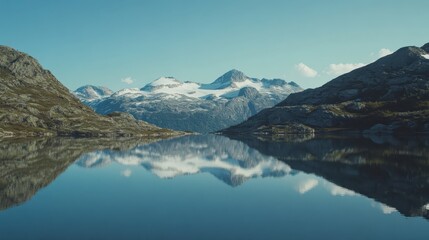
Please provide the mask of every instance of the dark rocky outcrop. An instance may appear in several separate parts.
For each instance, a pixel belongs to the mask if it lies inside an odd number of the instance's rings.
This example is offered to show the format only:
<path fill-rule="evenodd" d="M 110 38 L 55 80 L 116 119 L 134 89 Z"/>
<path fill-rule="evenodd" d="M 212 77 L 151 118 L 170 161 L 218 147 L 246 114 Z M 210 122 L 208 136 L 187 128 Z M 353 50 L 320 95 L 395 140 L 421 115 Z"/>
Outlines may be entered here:
<path fill-rule="evenodd" d="M 310 128 L 315 132 L 348 131 L 364 131 L 368 134 L 374 133 L 378 134 L 383 133 L 393 134 L 398 133 L 429 133 L 429 74 L 428 43 L 421 48 L 415 47 L 405 47 L 366 66 L 341 76 L 316 89 L 309 89 L 299 93 L 293 93 L 282 102 L 272 108 L 264 110 L 240 124 L 222 131 L 230 134 L 245 133 L 274 134 L 301 133 L 303 126 Z M 297 129 L 292 125 L 302 126 Z"/>
<path fill-rule="evenodd" d="M 108 116 L 101 116 L 83 104 L 47 70 L 43 69 L 36 60 L 28 55 L 8 47 L 0 46 L 0 136 L 21 135 L 27 136 L 44 135 L 79 136 L 116 136 L 171 135 L 179 133 L 159 128 L 142 121 L 135 120 L 131 115 L 115 114 Z"/>

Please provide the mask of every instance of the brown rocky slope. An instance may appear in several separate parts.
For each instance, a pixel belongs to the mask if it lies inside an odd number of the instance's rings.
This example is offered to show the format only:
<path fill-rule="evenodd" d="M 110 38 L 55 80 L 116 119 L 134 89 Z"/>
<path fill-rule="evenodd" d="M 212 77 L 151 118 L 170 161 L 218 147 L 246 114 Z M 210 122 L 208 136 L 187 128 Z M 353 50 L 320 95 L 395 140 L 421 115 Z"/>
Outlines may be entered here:
<path fill-rule="evenodd" d="M 142 121 L 137 121 L 131 115 L 123 113 L 114 113 L 104 116 L 97 114 L 91 109 L 83 104 L 47 70 L 43 69 L 41 65 L 32 57 L 16 50 L 5 46 L 0 46 L 0 136 L 32 136 L 47 135 L 70 136 L 143 136 L 176 135 L 180 133 L 160 128 Z"/>

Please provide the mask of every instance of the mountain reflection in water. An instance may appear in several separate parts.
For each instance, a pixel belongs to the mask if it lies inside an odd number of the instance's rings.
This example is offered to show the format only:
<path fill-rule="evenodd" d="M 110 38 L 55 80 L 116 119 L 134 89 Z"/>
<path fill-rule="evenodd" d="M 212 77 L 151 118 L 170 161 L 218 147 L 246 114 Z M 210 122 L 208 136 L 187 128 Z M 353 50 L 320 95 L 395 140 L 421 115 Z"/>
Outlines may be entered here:
<path fill-rule="evenodd" d="M 217 135 L 191 135 L 183 137 L 163 140 L 113 140 L 64 139 L 56 138 L 30 140 L 2 140 L 0 160 L 0 209 L 6 209 L 12 206 L 26 202 L 42 188 L 48 185 L 53 181 L 73 163 L 85 168 L 96 168 L 105 167 L 112 163 L 130 166 L 140 166 L 160 178 L 174 178 L 179 176 L 203 173 L 210 174 L 229 185 L 236 187 L 254 178 L 293 176 L 301 172 L 318 176 L 328 180 L 324 185 L 333 196 L 351 196 L 359 194 L 374 199 L 385 214 L 397 211 L 406 216 L 422 216 L 429 219 L 429 143 L 428 139 L 358 138 L 316 138 L 275 141 L 255 138 L 235 139 Z M 297 184 L 296 189 L 300 194 L 305 194 L 322 183 L 315 178 L 309 178 Z M 132 170 L 123 170 L 122 175 L 128 176 L 132 175 Z"/>
<path fill-rule="evenodd" d="M 98 167 L 107 165 L 113 162 L 125 165 L 140 165 L 153 173 L 160 178 L 173 178 L 177 176 L 201 173 L 209 173 L 229 185 L 233 186 L 237 186 L 252 178 L 273 176 L 271 177 L 282 176 L 295 172 L 288 165 L 274 158 L 262 154 L 239 141 L 233 140 L 222 136 L 210 135 L 195 135 L 161 141 L 139 146 L 125 152 L 121 152 L 108 150 L 97 151 L 85 154 L 77 160 L 77 164 L 83 167 Z"/>
<path fill-rule="evenodd" d="M 400 139 L 391 137 L 381 137 L 373 136 L 369 138 L 315 138 L 301 142 L 285 141 L 268 141 L 255 138 L 251 139 L 240 139 L 247 145 L 267 155 L 274 157 L 287 164 L 294 170 L 315 174 L 335 184 L 363 195 L 394 208 L 406 216 L 422 216 L 429 219 L 429 139 L 425 138 Z"/>

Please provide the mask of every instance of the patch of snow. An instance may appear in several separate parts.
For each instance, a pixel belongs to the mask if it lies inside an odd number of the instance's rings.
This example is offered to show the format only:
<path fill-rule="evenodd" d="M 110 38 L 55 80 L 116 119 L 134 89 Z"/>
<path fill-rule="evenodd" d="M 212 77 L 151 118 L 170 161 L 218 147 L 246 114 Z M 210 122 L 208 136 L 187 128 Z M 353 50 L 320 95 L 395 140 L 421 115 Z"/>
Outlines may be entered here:
<path fill-rule="evenodd" d="M 81 100 L 90 102 L 108 97 L 113 93 L 110 89 L 104 87 L 100 87 L 89 85 L 87 85 L 79 88 L 72 93 Z"/>
<path fill-rule="evenodd" d="M 300 194 L 303 194 L 311 190 L 317 186 L 318 184 L 318 180 L 314 179 L 311 178 L 299 183 L 297 189 Z"/>
<path fill-rule="evenodd" d="M 396 209 L 387 205 L 383 204 L 380 203 L 380 210 L 385 214 L 390 214 L 397 211 Z"/>
<path fill-rule="evenodd" d="M 171 95 L 182 95 L 187 97 L 204 99 L 208 97 L 208 96 L 228 98 L 233 98 L 238 96 L 238 91 L 245 87 L 250 87 L 254 88 L 262 94 L 269 94 L 273 92 L 291 93 L 300 89 L 298 88 L 294 88 L 287 84 L 280 86 L 267 84 L 267 80 L 263 81 L 251 79 L 246 79 L 243 81 L 235 82 L 229 86 L 222 88 L 218 88 L 217 84 L 201 84 L 193 82 L 185 82 L 183 83 L 173 78 L 160 78 L 151 83 L 148 84 L 143 88 L 144 90 L 133 89 L 127 92 L 125 90 L 121 90 L 119 94 L 115 92 L 115 96 L 123 95 L 127 94 L 129 98 L 131 93 L 136 97 L 143 95 L 159 94 L 161 93 Z"/>
<path fill-rule="evenodd" d="M 328 188 L 331 194 L 331 195 L 336 196 L 353 196 L 357 195 L 354 191 L 341 187 L 332 183 Z"/>
<path fill-rule="evenodd" d="M 167 85 L 165 86 L 172 85 L 177 85 L 182 83 L 178 80 L 174 78 L 170 77 L 162 77 L 150 83 L 151 86 L 162 86 Z"/>
<path fill-rule="evenodd" d="M 429 59 L 429 54 L 423 54 L 422 57 L 426 59 Z"/>

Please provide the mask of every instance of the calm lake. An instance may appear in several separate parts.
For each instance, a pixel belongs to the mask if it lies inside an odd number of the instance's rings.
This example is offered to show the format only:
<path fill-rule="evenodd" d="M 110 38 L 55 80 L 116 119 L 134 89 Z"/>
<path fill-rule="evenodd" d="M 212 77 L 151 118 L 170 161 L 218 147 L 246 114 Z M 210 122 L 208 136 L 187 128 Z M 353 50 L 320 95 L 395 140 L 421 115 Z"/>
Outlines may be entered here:
<path fill-rule="evenodd" d="M 0 239 L 349 239 L 427 239 L 429 232 L 429 139 L 402 139 L 375 137 L 295 138 L 272 141 L 254 138 L 236 139 L 215 135 L 194 135 L 158 141 L 120 139 L 116 140 L 71 139 L 59 138 L 26 140 L 20 139 L 0 139 Z"/>

